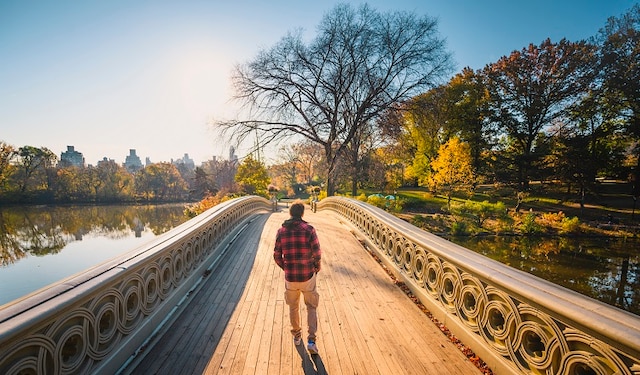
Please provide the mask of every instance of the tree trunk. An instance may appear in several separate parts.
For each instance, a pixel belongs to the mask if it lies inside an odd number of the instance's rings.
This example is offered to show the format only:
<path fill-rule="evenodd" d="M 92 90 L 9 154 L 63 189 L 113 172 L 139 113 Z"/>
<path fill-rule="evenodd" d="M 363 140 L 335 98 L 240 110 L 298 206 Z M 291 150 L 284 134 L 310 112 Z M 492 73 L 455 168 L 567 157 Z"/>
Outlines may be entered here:
<path fill-rule="evenodd" d="M 335 183 L 333 178 L 330 173 L 329 175 L 328 173 L 327 180 L 327 196 L 333 196 L 335 193 L 335 189 L 334 185 Z"/>

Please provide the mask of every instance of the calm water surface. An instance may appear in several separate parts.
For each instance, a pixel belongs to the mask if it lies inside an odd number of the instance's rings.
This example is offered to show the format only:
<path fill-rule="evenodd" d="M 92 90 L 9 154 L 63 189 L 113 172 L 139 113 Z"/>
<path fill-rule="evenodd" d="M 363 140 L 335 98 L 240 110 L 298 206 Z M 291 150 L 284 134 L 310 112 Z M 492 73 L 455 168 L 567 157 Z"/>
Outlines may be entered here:
<path fill-rule="evenodd" d="M 0 306 L 51 284 L 59 281 L 142 245 L 161 234 L 188 220 L 183 214 L 185 204 L 167 204 L 163 205 L 73 206 L 40 206 L 0 208 Z"/>
<path fill-rule="evenodd" d="M 0 306 L 142 245 L 159 235 L 188 220 L 183 214 L 184 204 L 145 206 L 85 206 L 0 208 Z M 486 237 L 482 238 L 448 238 L 452 241 L 502 263 L 535 275 L 583 294 L 640 315 L 640 241 L 625 239 L 561 238 Z"/>
<path fill-rule="evenodd" d="M 490 258 L 606 303 L 640 315 L 640 239 L 584 238 L 575 237 L 571 238 L 531 238 L 515 236 L 499 237 L 492 236 L 484 238 L 449 238 L 449 240 Z"/>

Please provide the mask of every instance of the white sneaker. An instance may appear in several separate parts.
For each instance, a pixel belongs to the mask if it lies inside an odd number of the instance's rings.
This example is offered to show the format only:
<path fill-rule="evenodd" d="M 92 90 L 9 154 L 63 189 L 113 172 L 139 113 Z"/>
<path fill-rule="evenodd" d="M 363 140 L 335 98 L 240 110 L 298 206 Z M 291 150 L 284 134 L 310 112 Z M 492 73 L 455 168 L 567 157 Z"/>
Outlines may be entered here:
<path fill-rule="evenodd" d="M 310 354 L 318 354 L 318 349 L 314 341 L 309 341 L 307 347 L 308 350 Z"/>

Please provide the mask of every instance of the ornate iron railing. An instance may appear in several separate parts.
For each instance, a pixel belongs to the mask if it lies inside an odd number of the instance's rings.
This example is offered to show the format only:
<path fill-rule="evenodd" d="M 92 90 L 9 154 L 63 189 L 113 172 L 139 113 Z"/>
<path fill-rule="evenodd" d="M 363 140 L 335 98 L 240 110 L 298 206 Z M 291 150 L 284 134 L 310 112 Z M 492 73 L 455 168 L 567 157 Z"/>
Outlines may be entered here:
<path fill-rule="evenodd" d="M 492 260 L 415 227 L 375 207 L 353 199 L 330 196 L 317 204 L 317 210 L 332 210 L 344 217 L 365 243 L 401 281 L 405 283 L 435 317 L 485 361 L 496 374 L 564 374 L 579 375 L 640 374 L 640 317 L 597 301 Z"/>
<path fill-rule="evenodd" d="M 7 305 L 0 312 L 0 374 L 40 374 L 115 373 L 135 356 L 135 352 L 154 335 L 163 324 L 169 322 L 188 295 L 200 282 L 224 249 L 224 245 L 251 215 L 262 210 L 271 211 L 271 201 L 254 196 L 235 199 L 221 204 L 177 227 L 139 248 Z"/>

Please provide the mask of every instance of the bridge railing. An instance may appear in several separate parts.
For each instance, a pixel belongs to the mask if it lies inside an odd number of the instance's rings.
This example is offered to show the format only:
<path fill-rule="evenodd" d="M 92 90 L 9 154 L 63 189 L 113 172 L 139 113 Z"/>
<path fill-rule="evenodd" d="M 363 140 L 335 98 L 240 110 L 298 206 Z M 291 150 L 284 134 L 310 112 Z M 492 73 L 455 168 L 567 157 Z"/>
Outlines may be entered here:
<path fill-rule="evenodd" d="M 487 258 L 420 229 L 382 210 L 357 200 L 330 196 L 317 204 L 317 210 L 332 210 L 344 217 L 366 244 L 396 276 L 410 288 L 431 313 L 486 362 L 496 374 L 574 374 L 578 375 L 603 374 L 640 374 L 640 317 L 600 302 Z"/>
<path fill-rule="evenodd" d="M 240 198 L 225 202 L 158 237 L 142 247 L 6 305 L 0 311 L 0 374 L 39 374 L 116 373 L 134 357 L 137 350 L 144 346 L 164 324 L 171 320 L 189 294 L 207 275 L 216 260 L 225 250 L 224 245 L 251 215 L 262 210 L 271 211 L 271 201 L 254 196 Z"/>

